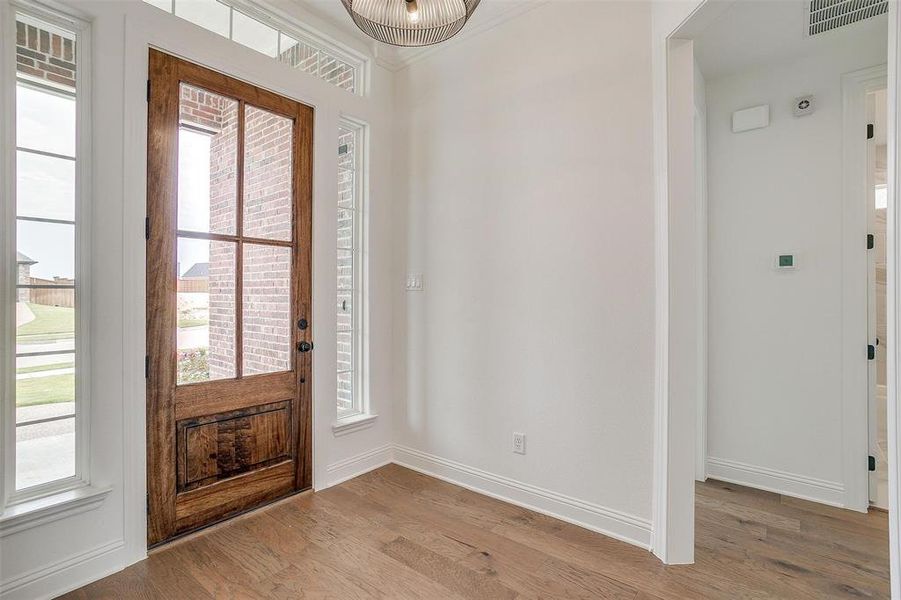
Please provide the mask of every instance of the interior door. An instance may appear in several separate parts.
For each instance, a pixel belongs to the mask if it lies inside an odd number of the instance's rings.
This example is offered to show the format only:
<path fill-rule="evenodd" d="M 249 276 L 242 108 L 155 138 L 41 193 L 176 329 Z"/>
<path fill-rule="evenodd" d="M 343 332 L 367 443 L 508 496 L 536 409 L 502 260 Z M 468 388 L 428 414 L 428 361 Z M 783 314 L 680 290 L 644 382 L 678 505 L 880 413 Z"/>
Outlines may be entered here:
<path fill-rule="evenodd" d="M 147 388 L 148 541 L 151 545 L 311 486 L 311 332 L 310 321 L 312 108 L 159 51 L 149 51 L 147 275 Z"/>

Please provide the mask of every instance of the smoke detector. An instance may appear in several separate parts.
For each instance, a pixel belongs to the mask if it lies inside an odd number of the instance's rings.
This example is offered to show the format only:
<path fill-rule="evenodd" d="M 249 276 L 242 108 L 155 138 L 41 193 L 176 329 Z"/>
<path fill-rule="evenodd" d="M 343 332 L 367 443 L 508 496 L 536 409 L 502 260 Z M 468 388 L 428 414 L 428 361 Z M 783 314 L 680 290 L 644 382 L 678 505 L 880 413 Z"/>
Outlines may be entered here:
<path fill-rule="evenodd" d="M 888 8 L 888 0 L 810 0 L 809 7 L 808 36 L 812 36 L 886 13 Z"/>

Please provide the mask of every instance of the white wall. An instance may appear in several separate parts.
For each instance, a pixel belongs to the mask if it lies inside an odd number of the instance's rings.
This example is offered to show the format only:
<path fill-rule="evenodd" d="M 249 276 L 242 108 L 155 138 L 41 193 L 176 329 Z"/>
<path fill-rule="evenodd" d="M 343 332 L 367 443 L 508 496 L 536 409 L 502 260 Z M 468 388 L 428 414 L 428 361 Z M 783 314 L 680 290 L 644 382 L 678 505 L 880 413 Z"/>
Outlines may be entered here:
<path fill-rule="evenodd" d="M 390 354 L 379 352 L 381 342 L 391 348 L 394 332 L 390 291 L 401 277 L 395 271 L 391 243 L 394 238 L 392 164 L 389 140 L 393 127 L 394 75 L 374 65 L 370 97 L 357 97 L 139 2 L 74 1 L 67 5 L 76 7 L 93 23 L 94 127 L 93 314 L 92 483 L 113 488 L 100 508 L 0 538 L 2 598 L 40 598 L 55 595 L 117 570 L 143 557 L 146 551 L 144 450 L 144 243 L 143 239 L 147 53 L 148 43 L 315 106 L 313 303 L 314 357 L 314 485 L 319 488 L 385 457 L 377 451 L 391 442 L 393 390 Z M 337 159 L 335 141 L 340 114 L 358 117 L 371 125 L 370 269 L 370 335 L 376 341 L 371 359 L 371 404 L 380 416 L 372 427 L 336 439 L 330 428 L 336 416 L 335 319 Z"/>
<path fill-rule="evenodd" d="M 406 179 L 406 238 L 397 248 L 399 260 L 424 275 L 425 291 L 398 295 L 399 317 L 406 320 L 407 347 L 399 346 L 397 376 L 407 383 L 395 414 L 400 461 L 648 545 L 651 508 L 654 370 L 654 212 L 651 175 L 650 5 L 642 3 L 580 2 L 578 18 L 550 3 L 413 65 L 398 75 L 398 176 Z M 527 434 L 527 455 L 510 451 L 513 431 Z M 562 513 L 576 502 L 589 508 L 579 514 Z"/>
<path fill-rule="evenodd" d="M 884 23 L 881 28 L 863 30 L 851 44 L 846 38 L 820 55 L 782 61 L 707 82 L 709 219 L 709 347 L 708 474 L 843 505 L 849 476 L 843 464 L 842 397 L 843 343 L 842 324 L 843 199 L 842 192 L 842 74 L 886 62 Z M 771 105 L 770 127 L 738 134 L 731 133 L 731 112 L 759 104 Z M 792 117 L 793 98 L 808 93 L 816 94 L 817 112 L 803 118 Z M 772 265 L 778 253 L 796 253 L 797 271 L 777 272 Z M 860 389 L 860 402 L 866 403 L 866 389 Z"/>

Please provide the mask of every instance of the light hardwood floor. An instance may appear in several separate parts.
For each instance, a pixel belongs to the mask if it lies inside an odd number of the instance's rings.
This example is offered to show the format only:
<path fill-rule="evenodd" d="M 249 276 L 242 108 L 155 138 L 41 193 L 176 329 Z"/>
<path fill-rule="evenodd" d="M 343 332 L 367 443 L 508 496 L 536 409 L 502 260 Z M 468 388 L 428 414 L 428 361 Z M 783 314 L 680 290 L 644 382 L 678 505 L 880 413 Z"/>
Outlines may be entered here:
<path fill-rule="evenodd" d="M 322 492 L 302 494 L 178 541 L 152 553 L 147 560 L 65 596 L 72 599 L 117 598 L 207 599 L 212 598 L 414 598 L 437 599 L 573 598 L 646 600 L 674 598 L 889 598 L 887 519 L 886 513 L 859 514 L 715 481 L 697 485 L 697 564 L 665 567 L 646 551 L 563 522 L 495 500 L 392 464 Z"/>

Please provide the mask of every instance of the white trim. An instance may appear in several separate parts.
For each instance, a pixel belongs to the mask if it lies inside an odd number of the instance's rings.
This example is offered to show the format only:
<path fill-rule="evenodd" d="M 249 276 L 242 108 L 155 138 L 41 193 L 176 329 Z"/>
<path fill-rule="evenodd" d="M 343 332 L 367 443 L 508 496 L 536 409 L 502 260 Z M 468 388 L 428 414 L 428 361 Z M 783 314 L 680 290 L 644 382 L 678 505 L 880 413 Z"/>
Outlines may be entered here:
<path fill-rule="evenodd" d="M 887 67 L 882 65 L 845 74 L 841 77 L 842 91 L 843 123 L 842 143 L 843 153 L 842 283 L 842 463 L 845 496 L 840 502 L 844 507 L 863 512 L 869 508 L 868 473 L 866 459 L 869 450 L 868 395 L 870 362 L 866 358 L 865 346 L 872 341 L 868 339 L 869 296 L 868 291 L 868 261 L 873 253 L 866 250 L 865 240 L 868 229 L 867 182 L 866 93 L 886 86 Z"/>
<path fill-rule="evenodd" d="M 97 508 L 103 503 L 111 488 L 97 488 L 89 486 L 83 486 L 78 488 L 20 503 L 6 509 L 0 517 L 0 538 L 33 527 L 39 526 Z"/>
<path fill-rule="evenodd" d="M 708 400 L 708 240 L 707 154 L 706 123 L 706 108 L 702 111 L 695 98 L 695 118 L 694 129 L 695 151 L 695 192 L 696 196 L 698 241 L 696 261 L 698 265 L 697 296 L 699 301 L 696 309 L 697 327 L 697 376 L 696 387 L 698 394 L 696 467 L 695 478 L 698 482 L 707 480 L 706 462 L 708 447 L 707 424 Z"/>
<path fill-rule="evenodd" d="M 338 420 L 332 424 L 332 430 L 335 437 L 338 437 L 369 428 L 374 425 L 378 415 L 376 414 L 361 413 Z"/>
<path fill-rule="evenodd" d="M 15 67 L 14 58 L 16 50 L 15 12 L 9 4 L 0 2 L 0 68 L 0 142 L 0 198 L 14 198 L 16 189 L 15 173 L 16 159 L 14 152 L 2 150 L 15 148 L 15 85 L 8 84 L 15 81 Z M 2 400 L 15 397 L 15 344 L 0 343 L 0 442 L 4 475 L 0 477 L 0 508 L 6 505 L 9 491 L 15 489 L 14 474 L 10 473 L 6 457 L 14 456 L 15 446 L 14 424 L 16 419 L 14 403 Z M 13 201 L 0 202 L 0 258 L 0 340 L 12 340 L 15 335 L 15 303 L 8 300 L 14 298 L 17 270 L 8 258 L 15 256 L 16 248 L 14 236 L 8 234 L 15 222 L 15 207 Z"/>
<path fill-rule="evenodd" d="M 493 498 L 562 520 L 621 541 L 646 549 L 651 549 L 651 524 L 649 520 L 498 475 L 407 447 L 394 445 L 394 463 Z"/>
<path fill-rule="evenodd" d="M 52 598 L 79 588 L 101 578 L 124 569 L 134 562 L 122 565 L 110 560 L 108 565 L 98 574 L 88 567 L 88 575 L 81 574 L 73 577 L 66 577 L 68 570 L 87 566 L 90 561 L 104 559 L 110 554 L 120 550 L 124 545 L 124 541 L 120 539 L 74 555 L 52 564 L 43 566 L 3 583 L 0 596 L 3 600 L 43 598 Z"/>
<path fill-rule="evenodd" d="M 325 489 L 384 466 L 394 461 L 394 448 L 390 443 L 335 463 L 329 465 L 326 469 L 328 480 L 325 486 L 315 488 L 318 490 Z"/>
<path fill-rule="evenodd" d="M 707 457 L 707 473 L 710 478 L 755 488 L 838 507 L 848 508 L 845 503 L 846 488 L 842 483 L 819 479 L 782 471 L 714 457 Z"/>
<path fill-rule="evenodd" d="M 887 336 L 890 342 L 887 346 L 887 421 L 889 488 L 890 573 L 892 598 L 901 598 L 901 521 L 899 513 L 901 506 L 901 449 L 899 442 L 901 427 L 898 400 L 901 371 L 898 367 L 899 353 L 898 339 L 901 332 L 901 296 L 898 291 L 899 279 L 901 275 L 901 247 L 898 237 L 901 232 L 901 213 L 898 209 L 897 199 L 901 197 L 901 157 L 899 153 L 899 140 L 901 136 L 901 101 L 898 94 L 901 83 L 901 39 L 901 12 L 897 2 L 889 2 L 888 19 L 887 144 L 887 172 L 888 194 L 887 217 Z"/>

